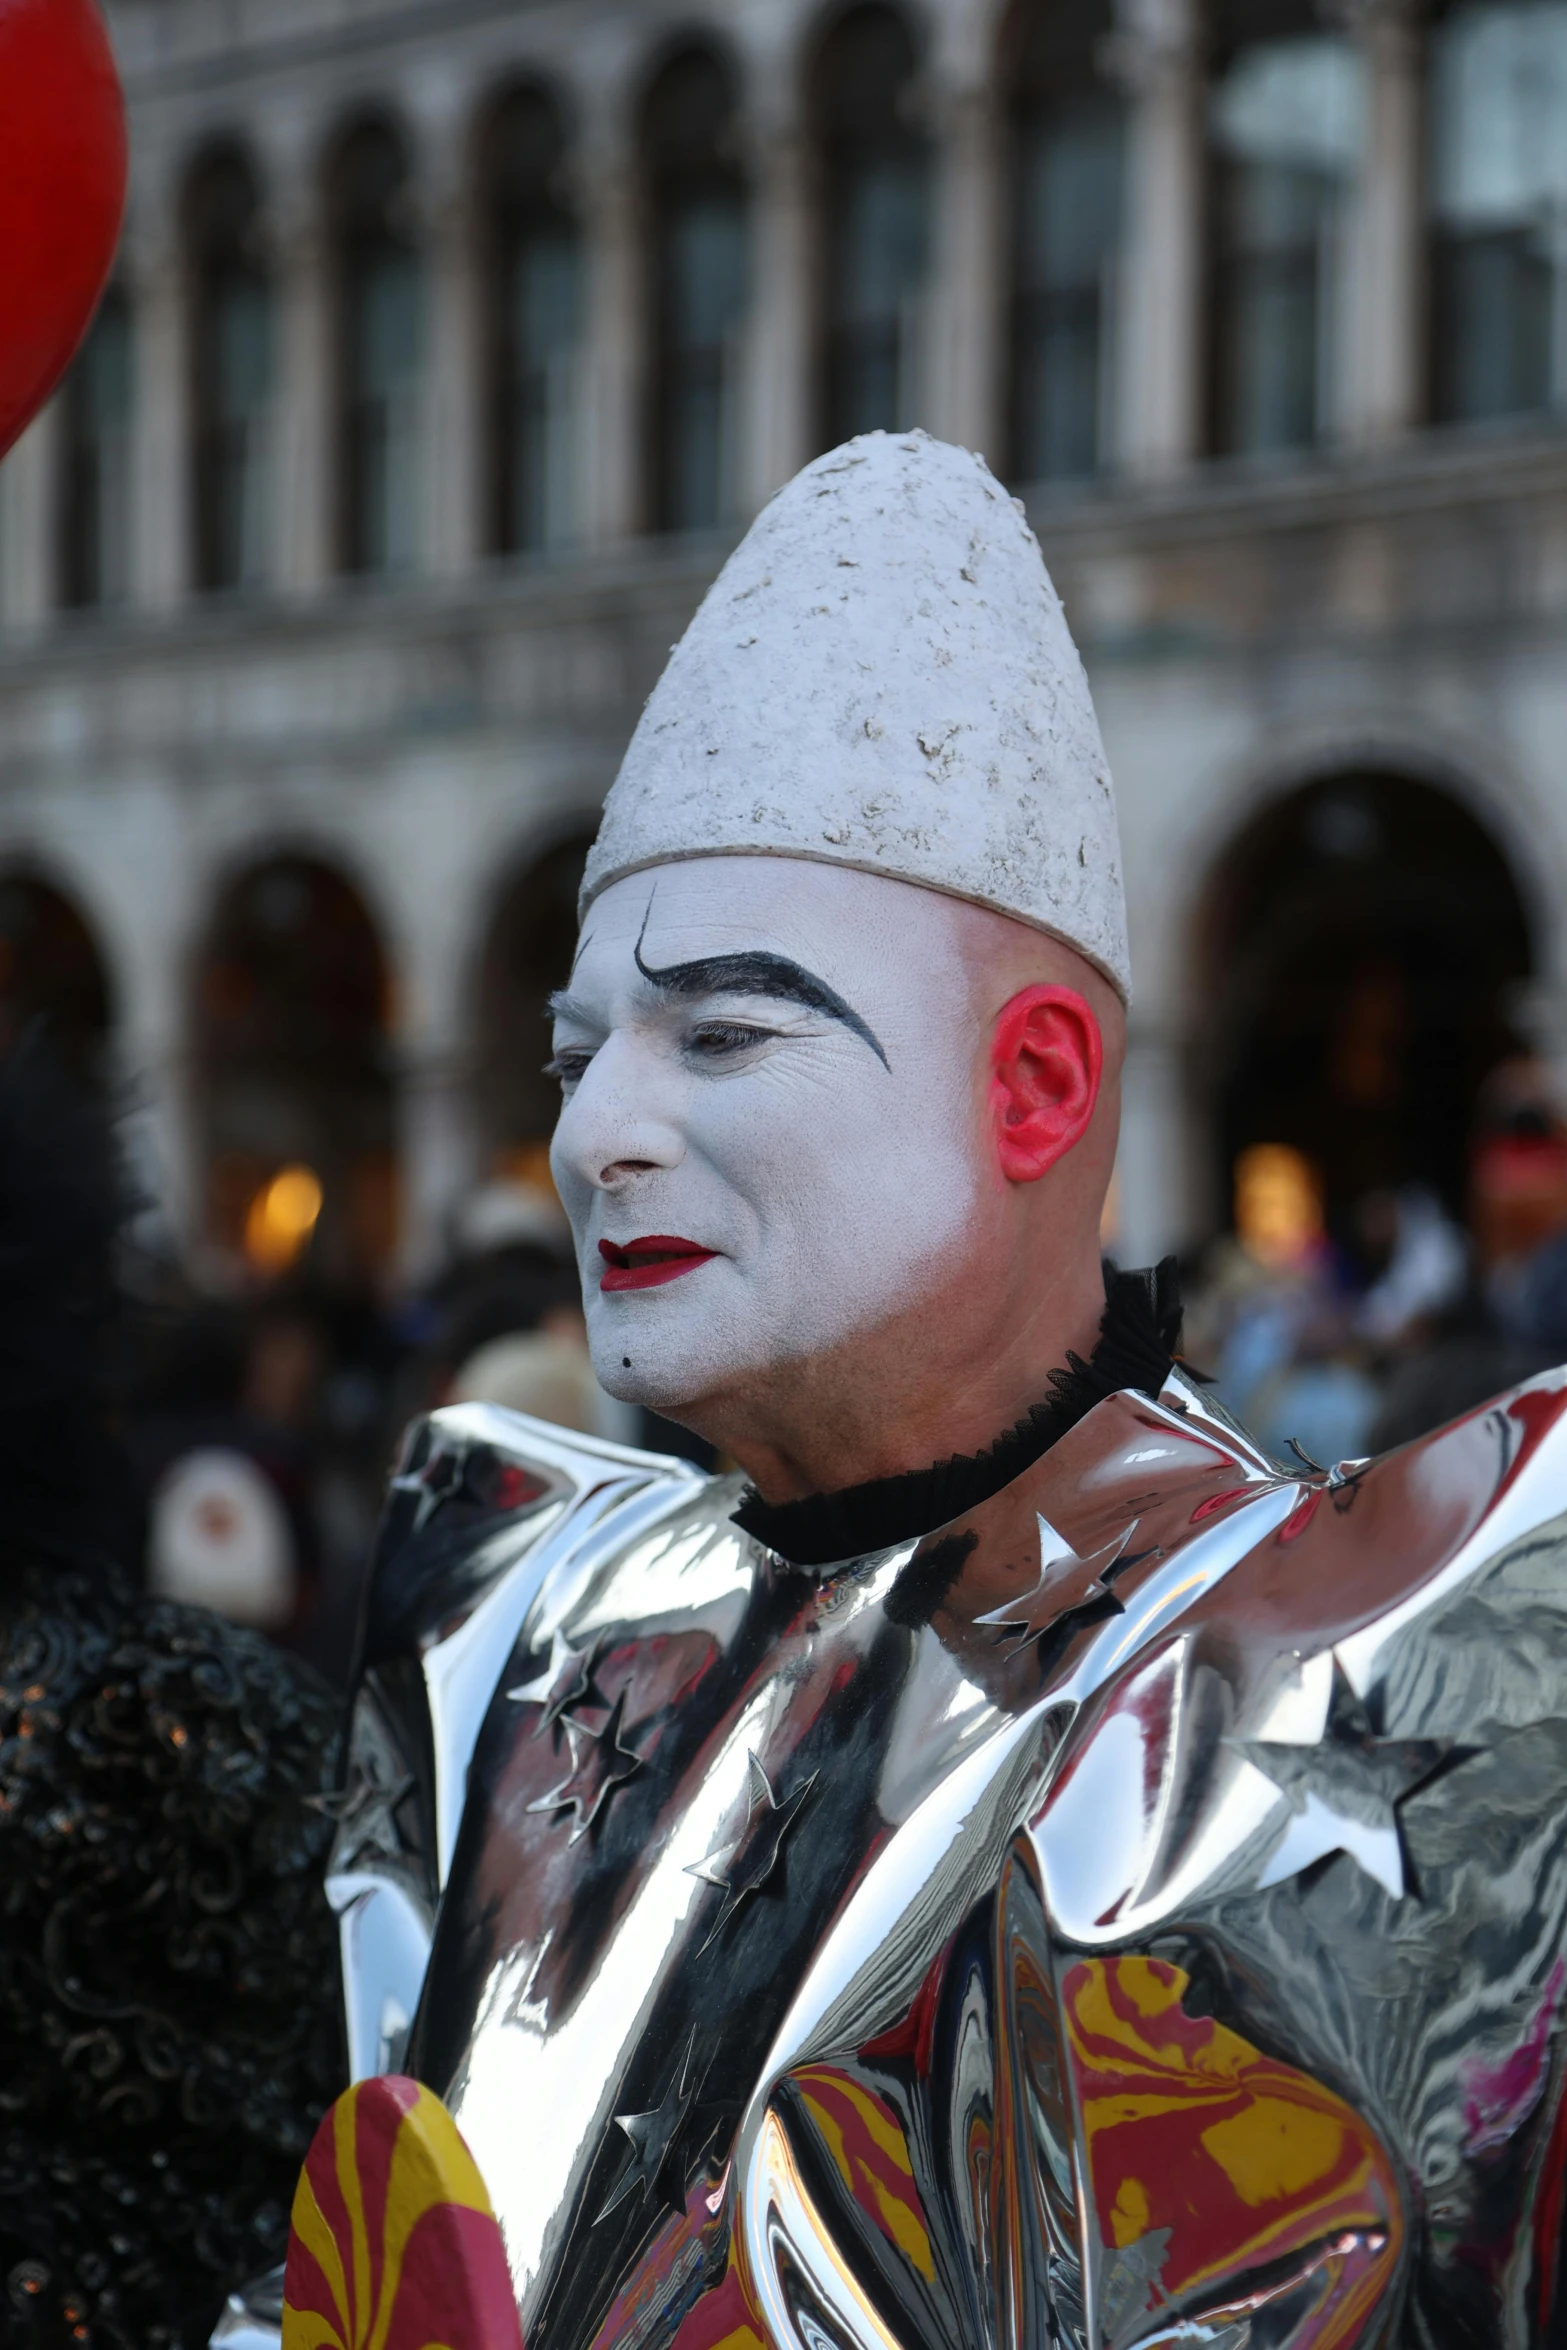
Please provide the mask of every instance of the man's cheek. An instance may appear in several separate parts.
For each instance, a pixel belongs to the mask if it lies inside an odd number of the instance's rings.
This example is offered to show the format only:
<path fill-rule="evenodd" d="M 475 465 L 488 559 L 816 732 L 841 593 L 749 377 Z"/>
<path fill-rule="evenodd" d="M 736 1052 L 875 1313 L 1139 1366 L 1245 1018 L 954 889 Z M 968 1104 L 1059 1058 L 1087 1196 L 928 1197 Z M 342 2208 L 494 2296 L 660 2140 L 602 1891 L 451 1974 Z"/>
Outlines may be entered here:
<path fill-rule="evenodd" d="M 860 1049 L 850 1054 L 818 1042 L 777 1055 L 743 1079 L 714 1087 L 704 1096 L 693 1096 L 688 1113 L 694 1138 L 729 1163 L 776 1164 L 832 1156 L 860 1162 L 894 1137 L 905 1111 L 902 1102 L 891 1094 L 884 1072 Z"/>
<path fill-rule="evenodd" d="M 962 1131 L 932 1133 L 922 1119 L 910 1118 L 901 1123 L 866 1122 L 814 1160 L 808 1172 L 815 1178 L 798 1185 L 796 1223 L 809 1244 L 802 1254 L 802 1275 L 837 1295 L 855 1313 L 901 1305 L 972 1239 L 979 1218 L 975 1158 Z"/>
<path fill-rule="evenodd" d="M 753 1130 L 744 1150 L 731 1153 L 726 1168 L 754 1216 L 760 1251 L 768 1257 L 768 1286 L 782 1280 L 794 1289 L 818 1281 L 849 1244 L 857 1251 L 881 1217 L 885 1188 L 885 1151 L 874 1132 L 861 1125 L 802 1116 L 777 1135 L 763 1137 Z"/>

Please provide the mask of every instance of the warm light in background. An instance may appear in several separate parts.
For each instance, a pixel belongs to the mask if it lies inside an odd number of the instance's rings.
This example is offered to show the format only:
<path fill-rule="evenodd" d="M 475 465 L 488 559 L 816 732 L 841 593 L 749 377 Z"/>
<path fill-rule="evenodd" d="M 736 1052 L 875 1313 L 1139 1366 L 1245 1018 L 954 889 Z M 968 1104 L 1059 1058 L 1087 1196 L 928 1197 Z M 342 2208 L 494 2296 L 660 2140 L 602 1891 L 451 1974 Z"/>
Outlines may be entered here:
<path fill-rule="evenodd" d="M 492 1153 L 492 1170 L 497 1179 L 540 1192 L 549 1198 L 557 1196 L 550 1160 L 550 1141 L 545 1139 L 508 1145 Z"/>
<path fill-rule="evenodd" d="M 1234 1166 L 1234 1219 L 1237 1236 L 1248 1253 L 1265 1266 L 1283 1267 L 1300 1262 L 1323 1237 L 1324 1228 L 1321 1184 L 1316 1168 L 1299 1150 L 1281 1144 L 1256 1144 L 1239 1153 Z"/>
<path fill-rule="evenodd" d="M 297 1260 L 312 1236 L 322 1211 L 323 1193 L 319 1178 L 308 1166 L 296 1165 L 283 1168 L 255 1194 L 246 1217 L 244 1240 L 246 1257 L 260 1270 L 271 1273 L 283 1272 Z"/>

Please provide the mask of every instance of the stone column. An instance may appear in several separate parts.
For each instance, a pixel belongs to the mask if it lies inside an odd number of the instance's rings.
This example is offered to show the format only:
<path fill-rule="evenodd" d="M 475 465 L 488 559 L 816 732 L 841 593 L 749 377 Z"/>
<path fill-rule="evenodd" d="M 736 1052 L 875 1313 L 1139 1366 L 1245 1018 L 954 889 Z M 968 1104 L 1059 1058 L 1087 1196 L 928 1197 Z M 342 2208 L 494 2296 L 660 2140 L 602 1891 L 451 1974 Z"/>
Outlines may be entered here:
<path fill-rule="evenodd" d="M 477 1163 L 476 1110 L 472 1102 L 470 957 L 475 906 L 483 903 L 496 848 L 490 827 L 431 820 L 431 808 L 404 799 L 381 826 L 370 874 L 385 950 L 398 978 L 392 1048 L 395 1059 L 400 1208 L 398 1270 L 408 1282 L 422 1281 L 445 1257 L 451 1215 L 473 1188 Z"/>
<path fill-rule="evenodd" d="M 462 1056 L 456 1046 L 426 1041 L 407 1049 L 401 1061 L 399 1097 L 402 1197 L 399 1269 L 404 1279 L 414 1284 L 434 1274 L 446 1257 L 451 1216 L 474 1186 L 476 1155 Z"/>
<path fill-rule="evenodd" d="M 1107 1240 L 1122 1265 L 1137 1266 L 1155 1263 L 1164 1255 L 1189 1245 L 1197 1238 L 1193 1153 L 1184 1053 L 1175 1034 L 1134 1019 L 1129 1035 L 1123 1082 L 1122 1124 L 1116 1171 L 1116 1230 Z"/>
<path fill-rule="evenodd" d="M 1119 460 L 1123 470 L 1145 477 L 1167 476 L 1194 460 L 1200 448 L 1204 192 L 1203 90 L 1192 0 L 1124 0 L 1106 61 L 1126 90 L 1129 108 L 1120 311 L 1117 324 Z"/>
<path fill-rule="evenodd" d="M 202 1166 L 191 1056 L 179 1040 L 165 1035 L 152 1036 L 132 1031 L 116 1038 L 114 1057 L 118 1096 L 122 1102 L 123 1143 L 134 1188 L 177 1256 L 187 1261 L 203 1242 Z"/>
<path fill-rule="evenodd" d="M 1421 148 L 1421 81 L 1419 41 L 1411 0 L 1341 0 L 1337 12 L 1356 38 L 1365 77 L 1365 113 L 1361 163 L 1346 237 L 1339 426 L 1346 440 L 1373 447 L 1409 429 L 1417 419 L 1420 398 L 1423 307 Z"/>
<path fill-rule="evenodd" d="M 802 124 L 792 112 L 763 122 L 753 143 L 751 162 L 751 296 L 744 383 L 742 502 L 747 516 L 755 513 L 813 454 L 812 366 L 815 326 L 812 308 L 812 232 L 809 155 Z"/>
<path fill-rule="evenodd" d="M 97 848 L 100 870 L 91 913 L 115 982 L 116 1018 L 111 1040 L 112 1072 L 123 1107 L 123 1139 L 132 1185 L 146 1202 L 150 1218 L 187 1263 L 203 1242 L 202 1155 L 189 995 L 198 929 L 189 838 L 174 798 L 157 788 Z"/>
<path fill-rule="evenodd" d="M 336 467 L 334 459 L 337 357 L 330 243 L 313 186 L 306 182 L 302 201 L 283 218 L 276 252 L 277 358 L 274 398 L 275 498 L 276 532 L 272 553 L 275 578 L 286 593 L 302 597 L 320 592 L 336 568 L 338 528 Z"/>
<path fill-rule="evenodd" d="M 1002 139 L 993 96 L 988 88 L 965 87 L 947 93 L 938 103 L 938 157 L 933 206 L 934 264 L 927 343 L 928 369 L 925 406 L 931 428 L 940 436 L 986 455 L 998 468 L 1004 461 L 1000 445 L 1000 372 L 1002 344 Z"/>
<path fill-rule="evenodd" d="M 33 422 L 0 466 L 0 625 L 13 634 L 45 627 L 59 602 L 59 564 L 64 451 L 63 412 L 58 396 Z"/>
<path fill-rule="evenodd" d="M 189 591 L 192 576 L 193 530 L 192 393 L 190 287 L 172 221 L 155 244 L 131 254 L 129 276 L 135 326 L 132 443 L 132 601 L 145 609 L 164 612 L 177 608 Z"/>
<path fill-rule="evenodd" d="M 634 535 L 643 522 L 641 407 L 645 366 L 646 325 L 637 178 L 627 132 L 620 123 L 599 120 L 584 143 L 583 196 L 587 273 L 584 488 L 585 535 L 591 545 L 615 545 Z"/>

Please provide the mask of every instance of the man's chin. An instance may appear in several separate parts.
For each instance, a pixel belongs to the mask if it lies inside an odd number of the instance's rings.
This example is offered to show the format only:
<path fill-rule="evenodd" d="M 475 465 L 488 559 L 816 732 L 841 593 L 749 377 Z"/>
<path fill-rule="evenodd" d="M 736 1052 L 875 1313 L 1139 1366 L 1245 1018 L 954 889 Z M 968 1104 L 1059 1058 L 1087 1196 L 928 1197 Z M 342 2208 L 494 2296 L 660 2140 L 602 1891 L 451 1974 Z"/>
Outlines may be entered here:
<path fill-rule="evenodd" d="M 595 1353 L 594 1366 L 599 1385 L 617 1401 L 643 1407 L 698 1433 L 691 1415 L 700 1414 L 708 1383 L 691 1375 L 682 1376 L 677 1366 L 655 1360 L 650 1354 L 645 1362 L 627 1367 L 620 1356 L 601 1361 Z"/>
<path fill-rule="evenodd" d="M 754 1366 L 739 1360 L 721 1359 L 712 1346 L 712 1328 L 690 1332 L 606 1329 L 596 1314 L 590 1317 L 589 1338 L 594 1371 L 600 1386 L 616 1400 L 648 1409 L 700 1434 L 704 1408 L 717 1396 L 731 1392 Z M 604 1318 L 614 1324 L 623 1318 L 616 1314 Z"/>

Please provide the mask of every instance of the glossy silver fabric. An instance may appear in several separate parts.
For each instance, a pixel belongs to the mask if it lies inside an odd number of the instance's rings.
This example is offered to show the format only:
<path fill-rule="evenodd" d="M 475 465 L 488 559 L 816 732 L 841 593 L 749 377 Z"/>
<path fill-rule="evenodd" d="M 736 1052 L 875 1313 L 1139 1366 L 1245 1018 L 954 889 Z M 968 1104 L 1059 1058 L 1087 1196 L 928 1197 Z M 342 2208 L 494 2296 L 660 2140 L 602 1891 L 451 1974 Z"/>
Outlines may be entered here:
<path fill-rule="evenodd" d="M 211 2337 L 213 2350 L 276 2350 L 281 2341 L 285 2273 L 280 2268 L 246 2288 L 231 2295 Z"/>
<path fill-rule="evenodd" d="M 794 1570 L 731 1525 L 736 1486 L 485 1410 L 441 1414 L 414 1437 L 388 1520 L 334 1868 L 357 2066 L 411 2069 L 446 2097 L 481 2167 L 505 2235 L 528 2350 L 696 2350 L 1204 2344 L 1251 2350 L 1377 2342 L 1546 2342 L 1563 2320 L 1558 2270 L 1567 2128 L 1558 2027 L 1567 1989 L 1567 1374 L 1553 1375 L 1388 1461 L 1302 1476 L 1272 1464 L 1178 1375 L 1161 1398 L 1111 1397 L 1001 1495 L 939 1534 L 819 1575 Z"/>
<path fill-rule="evenodd" d="M 478 1404 L 453 1408 L 411 1430 L 392 1484 L 387 1524 L 373 1582 L 362 1673 L 353 1711 L 347 1781 L 326 1887 L 340 1918 L 350 2079 L 401 2069 L 428 1959 L 436 1910 L 445 1887 L 463 1815 L 469 1760 L 495 1686 L 496 1661 L 508 1654 L 533 1597 L 552 1570 L 633 1539 L 696 1482 L 686 1466 L 582 1438 Z M 515 1439 L 527 1427 L 525 1458 Z"/>

